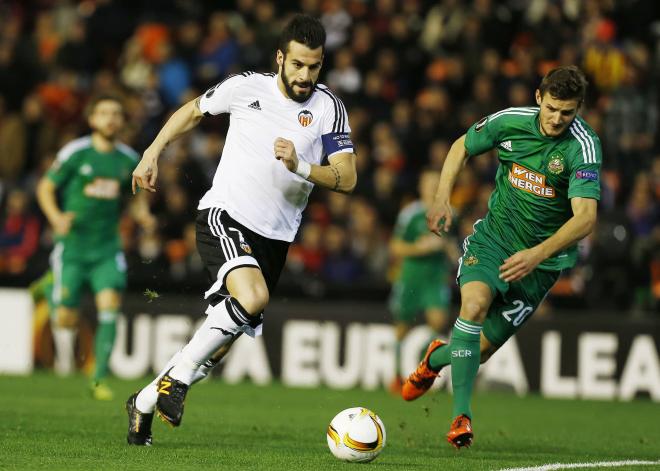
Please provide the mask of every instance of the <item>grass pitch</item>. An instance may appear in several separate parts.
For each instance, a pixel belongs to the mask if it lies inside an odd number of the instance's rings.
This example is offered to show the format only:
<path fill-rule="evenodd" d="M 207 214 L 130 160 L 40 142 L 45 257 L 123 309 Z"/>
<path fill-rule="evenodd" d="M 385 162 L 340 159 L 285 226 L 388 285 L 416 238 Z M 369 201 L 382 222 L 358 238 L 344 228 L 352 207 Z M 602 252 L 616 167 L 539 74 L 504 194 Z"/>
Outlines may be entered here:
<path fill-rule="evenodd" d="M 182 426 L 172 430 L 155 418 L 153 430 L 154 447 L 128 447 L 125 442 L 127 422 L 124 406 L 126 397 L 147 382 L 112 380 L 117 399 L 106 403 L 92 401 L 87 394 L 87 380 L 81 376 L 64 379 L 43 372 L 24 378 L 0 376 L 0 469 L 125 470 L 296 470 L 333 470 L 367 466 L 379 470 L 487 470 L 547 464 L 631 460 L 660 461 L 660 405 L 642 399 L 633 403 L 547 400 L 534 396 L 522 398 L 502 393 L 480 393 L 474 400 L 475 443 L 472 448 L 456 451 L 444 441 L 451 413 L 451 397 L 442 392 L 429 395 L 408 404 L 382 391 L 311 389 L 288 389 L 278 384 L 260 388 L 251 384 L 227 385 L 217 378 L 195 386 L 189 394 Z M 365 406 L 375 411 L 386 424 L 387 444 L 382 454 L 374 462 L 364 465 L 344 463 L 335 459 L 327 448 L 325 434 L 327 424 L 338 411 L 351 406 Z M 660 462 L 653 466 L 628 466 L 615 469 L 660 469 Z"/>

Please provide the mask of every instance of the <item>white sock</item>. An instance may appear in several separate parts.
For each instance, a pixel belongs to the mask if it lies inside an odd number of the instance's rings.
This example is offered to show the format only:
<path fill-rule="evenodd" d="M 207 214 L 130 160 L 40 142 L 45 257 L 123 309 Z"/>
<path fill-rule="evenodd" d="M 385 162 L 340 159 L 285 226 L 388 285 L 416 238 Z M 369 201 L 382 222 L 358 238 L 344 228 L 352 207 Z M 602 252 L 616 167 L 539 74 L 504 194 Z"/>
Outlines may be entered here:
<path fill-rule="evenodd" d="M 136 398 L 136 408 L 142 413 L 154 413 L 158 395 L 158 384 L 162 376 L 170 370 L 180 359 L 181 350 L 175 353 L 151 383 L 142 389 L 138 394 Z M 191 385 L 196 383 L 207 377 L 211 370 L 221 362 L 214 362 L 210 359 L 196 370 L 191 381 Z"/>
<path fill-rule="evenodd" d="M 51 329 L 53 334 L 53 338 L 55 347 L 55 353 L 54 370 L 58 375 L 67 376 L 71 375 L 75 368 L 75 342 L 77 331 L 75 328 L 71 328 L 59 327 L 52 325 Z"/>
<path fill-rule="evenodd" d="M 180 359 L 170 372 L 170 376 L 186 384 L 191 384 L 201 366 L 222 346 L 228 343 L 241 331 L 253 336 L 256 328 L 261 322 L 261 317 L 250 316 L 235 298 L 229 297 L 216 305 L 207 307 L 207 317 L 188 344 L 182 349 Z"/>
<path fill-rule="evenodd" d="M 152 382 L 141 390 L 136 398 L 136 408 L 143 413 L 151 413 L 154 411 L 158 394 L 158 390 L 157 386 L 160 378 L 172 368 L 180 359 L 181 349 L 172 356 L 165 366 L 159 373 Z"/>
<path fill-rule="evenodd" d="M 213 368 L 218 365 L 220 361 L 215 362 L 211 359 L 209 359 L 197 369 L 192 380 L 191 385 L 195 384 L 206 378 Z"/>

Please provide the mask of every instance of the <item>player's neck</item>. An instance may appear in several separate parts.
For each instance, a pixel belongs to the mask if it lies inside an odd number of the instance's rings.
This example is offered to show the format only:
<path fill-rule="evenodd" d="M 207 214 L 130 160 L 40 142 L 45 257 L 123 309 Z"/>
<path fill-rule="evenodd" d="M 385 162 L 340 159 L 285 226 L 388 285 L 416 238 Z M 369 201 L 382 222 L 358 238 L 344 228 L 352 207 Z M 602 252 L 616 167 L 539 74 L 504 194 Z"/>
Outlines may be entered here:
<path fill-rule="evenodd" d="M 282 80 L 281 74 L 277 73 L 277 87 L 280 92 L 284 98 L 289 99 L 290 99 L 286 91 L 286 89 Z"/>
<path fill-rule="evenodd" d="M 95 150 L 99 152 L 106 153 L 113 151 L 115 146 L 114 141 L 106 138 L 97 132 L 92 132 L 92 144 Z"/>

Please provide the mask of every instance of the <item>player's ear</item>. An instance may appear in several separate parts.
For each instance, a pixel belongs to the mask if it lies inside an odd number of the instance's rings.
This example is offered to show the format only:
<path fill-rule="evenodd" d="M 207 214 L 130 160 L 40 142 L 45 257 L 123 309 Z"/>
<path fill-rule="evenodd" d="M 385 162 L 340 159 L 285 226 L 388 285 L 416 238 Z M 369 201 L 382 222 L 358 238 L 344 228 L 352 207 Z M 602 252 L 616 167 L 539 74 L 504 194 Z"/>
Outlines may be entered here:
<path fill-rule="evenodd" d="M 282 67 L 283 65 L 284 59 L 284 55 L 282 51 L 278 49 L 276 53 L 276 61 L 278 65 L 278 66 Z"/>
<path fill-rule="evenodd" d="M 539 105 L 540 106 L 542 101 L 542 97 L 539 89 L 536 89 L 535 96 L 537 105 Z"/>

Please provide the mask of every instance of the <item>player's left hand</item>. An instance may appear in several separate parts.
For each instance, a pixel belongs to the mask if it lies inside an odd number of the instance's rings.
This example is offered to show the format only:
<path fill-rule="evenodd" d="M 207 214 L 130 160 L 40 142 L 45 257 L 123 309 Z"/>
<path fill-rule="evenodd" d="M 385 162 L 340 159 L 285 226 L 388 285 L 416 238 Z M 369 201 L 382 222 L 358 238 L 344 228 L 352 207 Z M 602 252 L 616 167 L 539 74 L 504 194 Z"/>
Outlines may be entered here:
<path fill-rule="evenodd" d="M 158 175 L 158 163 L 157 165 L 158 154 L 151 153 L 150 149 L 147 149 L 142 158 L 132 173 L 132 191 L 134 195 L 139 187 L 151 192 L 156 192 L 155 185 Z"/>
<path fill-rule="evenodd" d="M 520 251 L 505 259 L 503 264 L 499 268 L 500 273 L 499 277 L 506 282 L 513 282 L 521 279 L 533 271 L 543 260 L 543 258 L 538 251 L 533 248 Z"/>
<path fill-rule="evenodd" d="M 298 164 L 298 159 L 294 144 L 292 141 L 279 137 L 274 141 L 274 152 L 275 158 L 283 162 L 287 169 L 292 172 L 296 171 Z"/>

